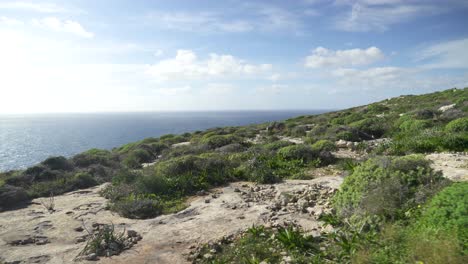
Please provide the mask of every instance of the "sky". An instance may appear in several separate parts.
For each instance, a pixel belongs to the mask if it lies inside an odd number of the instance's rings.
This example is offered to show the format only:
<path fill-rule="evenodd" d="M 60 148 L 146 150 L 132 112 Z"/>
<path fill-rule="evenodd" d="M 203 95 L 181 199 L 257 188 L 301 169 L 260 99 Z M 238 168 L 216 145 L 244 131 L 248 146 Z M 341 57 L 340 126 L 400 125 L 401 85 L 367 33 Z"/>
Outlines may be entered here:
<path fill-rule="evenodd" d="M 22 1 L 0 0 L 0 113 L 89 112 L 235 110 L 337 109 L 364 104 L 403 94 L 420 94 L 456 87 L 468 87 L 468 0 L 290 0 L 286 1 L 180 0 L 163 1 L 153 0 L 46 0 Z"/>

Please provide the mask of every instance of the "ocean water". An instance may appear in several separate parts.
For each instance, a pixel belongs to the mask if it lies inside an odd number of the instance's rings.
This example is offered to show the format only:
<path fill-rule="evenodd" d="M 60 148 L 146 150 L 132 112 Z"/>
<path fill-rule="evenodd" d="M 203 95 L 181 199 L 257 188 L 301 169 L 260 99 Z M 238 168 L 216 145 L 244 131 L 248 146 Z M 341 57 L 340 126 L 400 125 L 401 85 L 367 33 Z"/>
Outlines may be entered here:
<path fill-rule="evenodd" d="M 246 125 L 281 120 L 297 116 L 325 112 L 318 110 L 304 110 L 302 111 L 233 111 L 211 112 L 157 112 L 135 113 L 108 113 L 74 114 L 7 115 L 0 115 L 0 171 L 24 168 L 35 164 L 51 156 L 56 156 L 60 155 L 68 157 L 92 148 L 111 149 L 127 143 L 150 137 L 156 137 L 171 133 L 177 134 L 215 127 Z"/>

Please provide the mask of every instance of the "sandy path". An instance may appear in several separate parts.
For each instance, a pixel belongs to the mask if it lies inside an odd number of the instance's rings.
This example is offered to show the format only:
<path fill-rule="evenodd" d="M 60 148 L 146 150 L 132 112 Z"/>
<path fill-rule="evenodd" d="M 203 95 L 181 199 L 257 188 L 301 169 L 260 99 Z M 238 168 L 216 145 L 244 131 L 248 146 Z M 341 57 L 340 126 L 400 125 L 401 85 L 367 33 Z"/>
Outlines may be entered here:
<path fill-rule="evenodd" d="M 436 170 L 440 170 L 446 178 L 448 178 L 454 181 L 468 181 L 468 155 L 464 153 L 434 153 L 426 156 L 426 158 L 433 161 L 432 167 Z"/>

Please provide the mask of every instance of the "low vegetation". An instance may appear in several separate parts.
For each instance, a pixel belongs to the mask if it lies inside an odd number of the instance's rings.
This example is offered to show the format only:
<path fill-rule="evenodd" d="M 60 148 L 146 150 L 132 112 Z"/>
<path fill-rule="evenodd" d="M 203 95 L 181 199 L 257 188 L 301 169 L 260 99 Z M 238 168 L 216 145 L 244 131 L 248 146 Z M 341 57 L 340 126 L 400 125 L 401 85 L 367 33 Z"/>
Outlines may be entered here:
<path fill-rule="evenodd" d="M 27 169 L 0 173 L 0 209 L 14 208 L 36 197 L 50 197 L 78 189 L 91 187 L 106 182 L 112 183 L 101 192 L 109 201 L 109 208 L 125 217 L 143 219 L 178 211 L 184 208 L 187 197 L 211 188 L 242 180 L 273 184 L 287 178 L 302 179 L 308 170 L 335 164 L 348 171 L 349 175 L 333 199 L 334 213 L 321 218 L 335 230 L 312 238 L 296 227 L 285 227 L 277 230 L 253 227 L 231 245 L 221 249 L 206 263 L 280 263 L 286 255 L 295 263 L 467 263 L 468 238 L 467 229 L 467 183 L 451 183 L 432 169 L 422 154 L 438 151 L 468 151 L 468 88 L 448 90 L 419 96 L 408 95 L 390 99 L 364 106 L 317 115 L 297 117 L 280 122 L 239 127 L 216 128 L 179 135 L 165 135 L 158 138 L 149 138 L 110 150 L 92 149 L 70 158 L 52 157 Z M 85 253 L 103 254 L 102 239 L 112 239 L 119 245 L 119 236 L 110 229 L 103 229 L 86 247 Z M 332 153 L 337 150 L 337 141 L 353 150 L 366 154 L 369 159 L 362 161 L 336 158 Z"/>
<path fill-rule="evenodd" d="M 468 183 L 451 183 L 432 171 L 423 157 L 418 155 L 400 157 L 371 159 L 356 167 L 351 175 L 346 178 L 339 191 L 334 198 L 333 206 L 336 213 L 322 216 L 321 220 L 334 227 L 332 232 L 325 232 L 313 237 L 294 227 L 285 227 L 277 229 L 267 229 L 261 226 L 253 227 L 231 243 L 223 245 L 212 257 L 197 259 L 202 263 L 280 263 L 287 260 L 291 263 L 458 263 L 466 263 L 468 259 L 467 250 L 467 225 Z M 200 254 L 209 252 L 207 247 Z"/>

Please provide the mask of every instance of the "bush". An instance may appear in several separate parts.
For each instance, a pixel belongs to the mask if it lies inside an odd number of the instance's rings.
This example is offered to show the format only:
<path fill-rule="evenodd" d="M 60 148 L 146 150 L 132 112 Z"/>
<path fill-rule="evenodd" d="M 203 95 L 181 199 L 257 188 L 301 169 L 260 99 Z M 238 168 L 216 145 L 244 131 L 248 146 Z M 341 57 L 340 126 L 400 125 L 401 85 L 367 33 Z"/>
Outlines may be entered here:
<path fill-rule="evenodd" d="M 112 179 L 112 183 L 115 184 L 129 184 L 135 182 L 137 178 L 141 177 L 140 173 L 131 170 L 125 169 L 121 169 L 115 173 L 115 175 Z"/>
<path fill-rule="evenodd" d="M 97 185 L 98 183 L 94 177 L 87 173 L 81 172 L 80 172 L 76 174 L 75 175 L 71 180 L 71 183 L 76 189 L 87 188 Z"/>
<path fill-rule="evenodd" d="M 2 185 L 4 186 L 0 186 L 0 211 L 7 208 L 14 207 L 20 204 L 24 203 L 29 200 L 29 198 L 26 192 L 23 188 L 9 185 Z"/>
<path fill-rule="evenodd" d="M 134 169 L 138 169 L 142 167 L 142 166 L 137 157 L 133 155 L 129 155 L 123 159 L 122 163 L 128 168 Z"/>
<path fill-rule="evenodd" d="M 307 131 L 305 127 L 301 126 L 297 126 L 290 129 L 288 134 L 293 137 L 301 137 L 305 136 Z"/>
<path fill-rule="evenodd" d="M 312 149 L 316 150 L 314 151 L 320 151 L 318 152 L 325 151 L 333 151 L 337 149 L 336 145 L 331 141 L 329 140 L 319 140 L 312 145 Z"/>
<path fill-rule="evenodd" d="M 382 114 L 384 112 L 389 110 L 390 109 L 386 106 L 378 103 L 373 103 L 375 104 L 368 105 L 366 111 L 367 109 L 367 113 L 372 114 Z"/>
<path fill-rule="evenodd" d="M 143 219 L 156 217 L 162 213 L 163 209 L 161 202 L 157 200 L 155 195 L 141 195 L 132 194 L 122 199 L 118 200 L 111 204 L 111 210 L 115 211 L 124 217 L 136 219 Z"/>
<path fill-rule="evenodd" d="M 62 156 L 57 156 L 59 157 L 50 157 L 43 161 L 41 164 L 47 167 L 52 170 L 68 170 L 72 169 L 72 165 L 66 158 Z"/>
<path fill-rule="evenodd" d="M 417 119 L 431 119 L 435 117 L 436 116 L 436 112 L 430 109 L 419 109 L 421 110 L 416 110 L 414 113 L 414 117 Z"/>
<path fill-rule="evenodd" d="M 416 120 L 410 119 L 401 123 L 401 124 L 399 127 L 400 130 L 404 132 L 410 132 L 422 130 L 429 127 L 430 126 L 430 122 L 425 120 Z"/>
<path fill-rule="evenodd" d="M 146 163 L 151 162 L 155 158 L 148 150 L 142 149 L 135 149 L 128 154 L 123 161 L 124 165 L 128 166 L 126 167 L 137 169 L 135 168 L 140 168 L 142 163 Z"/>
<path fill-rule="evenodd" d="M 310 146 L 308 145 L 301 144 L 297 145 L 293 145 L 285 147 L 279 149 L 278 154 L 281 157 L 286 160 L 302 160 L 305 162 L 311 161 L 316 159 L 319 158 L 319 152 L 315 150 Z"/>
<path fill-rule="evenodd" d="M 418 224 L 425 229 L 429 228 L 441 230 L 446 233 L 455 233 L 465 250 L 466 252 L 468 249 L 468 182 L 462 182 L 458 183 L 455 183 L 445 188 L 431 199 L 431 200 L 424 210 Z"/>
<path fill-rule="evenodd" d="M 75 164 L 76 165 L 80 167 L 87 167 L 91 165 L 97 164 L 105 166 L 109 166 L 111 163 L 112 157 L 112 153 L 106 150 L 96 149 L 91 149 L 91 150 L 84 152 L 73 157 L 72 160 Z"/>
<path fill-rule="evenodd" d="M 388 128 L 386 124 L 386 123 L 385 119 L 379 118 L 368 118 L 350 124 L 350 126 L 359 130 L 359 131 L 364 133 L 368 135 L 368 137 L 373 138 L 379 138 L 383 136 Z"/>
<path fill-rule="evenodd" d="M 458 151 L 462 152 L 468 150 L 468 133 L 462 133 L 454 133 L 446 134 L 441 140 L 441 147 L 444 149 L 454 151 Z"/>
<path fill-rule="evenodd" d="M 233 179 L 233 168 L 231 163 L 225 156 L 218 154 L 211 154 L 198 156 L 190 155 L 175 158 L 165 161 L 159 162 L 155 168 L 155 174 L 143 177 L 142 181 L 149 182 L 149 186 L 156 188 L 148 190 L 151 193 L 162 193 L 170 195 L 186 195 L 194 193 L 194 192 L 223 184 Z M 164 190 L 159 186 L 165 186 Z M 157 183 L 150 183 L 155 180 Z"/>
<path fill-rule="evenodd" d="M 396 136 L 395 140 L 390 144 L 390 153 L 393 154 L 400 155 L 410 153 L 424 153 L 433 152 L 437 150 L 441 149 L 444 136 L 443 132 L 436 128 L 430 128 L 422 131 L 411 133 L 405 133 Z"/>
<path fill-rule="evenodd" d="M 446 125 L 446 131 L 450 133 L 463 132 L 467 133 L 468 131 L 468 117 L 462 117 L 464 118 L 459 118 L 450 122 Z"/>
<path fill-rule="evenodd" d="M 256 156 L 250 160 L 246 163 L 244 168 L 246 177 L 248 180 L 260 183 L 275 183 L 280 181 L 281 179 L 275 172 L 271 165 L 271 160 L 275 157 L 264 154 L 261 154 Z"/>
<path fill-rule="evenodd" d="M 202 143 L 206 144 L 212 149 L 221 147 L 229 144 L 242 142 L 242 139 L 236 136 L 232 135 L 213 135 L 211 136 L 206 138 L 205 136 L 202 140 Z"/>
<path fill-rule="evenodd" d="M 357 131 L 353 129 L 353 130 L 342 131 L 337 133 L 336 136 L 337 139 L 339 139 L 347 141 L 352 141 L 357 142 L 355 141 L 360 141 L 360 137 L 358 132 Z"/>
<path fill-rule="evenodd" d="M 396 219 L 402 216 L 406 210 L 413 207 L 418 203 L 422 203 L 435 192 L 441 188 L 445 181 L 440 173 L 436 173 L 429 167 L 429 162 L 425 160 L 423 156 L 417 155 L 411 155 L 403 157 L 390 158 L 384 157 L 371 159 L 354 168 L 353 172 L 350 176 L 346 177 L 339 191 L 333 199 L 334 206 L 340 215 L 344 216 L 374 214 L 378 214 L 388 218 Z"/>
<path fill-rule="evenodd" d="M 268 151 L 275 151 L 284 147 L 290 146 L 295 144 L 294 143 L 287 141 L 282 140 L 278 140 L 261 146 Z"/>

